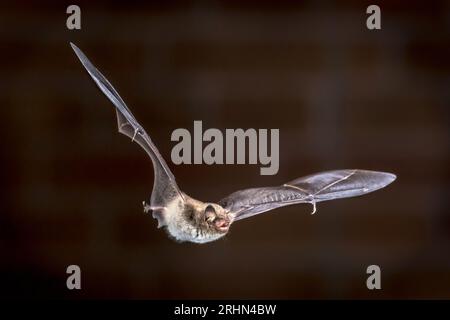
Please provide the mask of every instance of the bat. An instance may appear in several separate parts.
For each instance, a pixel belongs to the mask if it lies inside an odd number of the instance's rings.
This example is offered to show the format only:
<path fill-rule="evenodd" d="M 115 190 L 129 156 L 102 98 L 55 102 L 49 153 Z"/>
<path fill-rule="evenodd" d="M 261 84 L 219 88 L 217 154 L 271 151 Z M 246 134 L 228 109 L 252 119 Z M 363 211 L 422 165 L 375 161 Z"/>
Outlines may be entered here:
<path fill-rule="evenodd" d="M 198 201 L 180 190 L 173 174 L 153 142 L 142 126 L 137 121 L 125 103 L 111 84 L 89 60 L 78 47 L 71 43 L 72 48 L 86 70 L 99 88 L 116 108 L 118 131 L 130 138 L 144 149 L 152 161 L 154 170 L 154 182 L 149 204 L 143 201 L 144 213 L 152 212 L 152 216 L 158 221 L 158 228 L 164 227 L 172 238 L 180 242 L 206 243 L 219 239 L 228 233 L 233 223 L 274 209 L 290 205 L 304 203 L 312 205 L 312 213 L 316 213 L 316 203 L 331 200 L 363 195 L 385 187 L 396 179 L 396 174 L 358 169 L 346 170 L 337 170 L 318 173 L 299 178 L 279 186 L 252 188 L 237 191 L 229 195 L 217 203 Z"/>

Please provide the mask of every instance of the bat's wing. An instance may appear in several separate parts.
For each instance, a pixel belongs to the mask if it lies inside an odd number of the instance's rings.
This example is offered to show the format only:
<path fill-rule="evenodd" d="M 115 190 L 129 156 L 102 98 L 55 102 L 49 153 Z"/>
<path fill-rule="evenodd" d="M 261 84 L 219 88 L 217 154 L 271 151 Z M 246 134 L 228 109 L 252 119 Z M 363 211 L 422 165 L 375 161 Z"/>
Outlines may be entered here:
<path fill-rule="evenodd" d="M 125 103 L 110 83 L 88 59 L 78 47 L 71 43 L 71 45 L 77 56 L 89 74 L 100 89 L 115 106 L 117 115 L 119 132 L 129 137 L 140 145 L 148 154 L 153 162 L 155 175 L 154 180 L 154 185 L 149 209 L 161 209 L 177 197 L 184 197 L 177 185 L 174 176 L 156 147 L 141 125 L 137 121 Z M 160 224 L 163 224 L 159 216 L 156 216 Z"/>
<path fill-rule="evenodd" d="M 315 212 L 317 202 L 357 196 L 369 193 L 382 188 L 393 182 L 396 178 L 395 174 L 355 169 L 353 170 L 338 170 L 319 173 L 296 179 L 281 186 L 256 188 L 241 190 L 233 193 L 218 203 L 233 215 L 235 221 L 253 216 L 279 207 L 301 203 L 309 203 L 314 206 L 313 213 Z"/>

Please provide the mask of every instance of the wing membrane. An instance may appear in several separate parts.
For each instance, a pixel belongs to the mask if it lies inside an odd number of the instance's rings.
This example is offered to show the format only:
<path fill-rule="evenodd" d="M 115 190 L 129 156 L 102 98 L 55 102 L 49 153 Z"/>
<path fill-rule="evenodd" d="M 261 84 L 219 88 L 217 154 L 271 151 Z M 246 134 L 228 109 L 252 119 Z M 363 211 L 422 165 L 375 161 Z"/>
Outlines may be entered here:
<path fill-rule="evenodd" d="M 163 207 L 176 196 L 184 197 L 176 184 L 174 176 L 156 147 L 148 135 L 142 127 L 137 121 L 123 100 L 111 84 L 89 60 L 78 47 L 71 43 L 72 47 L 80 61 L 96 84 L 100 89 L 115 106 L 116 110 L 119 132 L 129 137 L 140 145 L 147 153 L 153 162 L 155 175 L 154 180 L 154 185 L 151 200 L 151 207 Z"/>
<path fill-rule="evenodd" d="M 253 216 L 280 207 L 294 204 L 305 203 L 313 204 L 315 213 L 315 204 L 318 202 L 357 196 L 373 192 L 386 186 L 395 180 L 396 176 L 389 173 L 355 169 L 353 170 L 338 170 L 319 173 L 296 179 L 281 186 L 256 188 L 252 188 L 238 191 L 233 193 L 220 201 L 219 203 L 235 217 L 235 221 Z"/>

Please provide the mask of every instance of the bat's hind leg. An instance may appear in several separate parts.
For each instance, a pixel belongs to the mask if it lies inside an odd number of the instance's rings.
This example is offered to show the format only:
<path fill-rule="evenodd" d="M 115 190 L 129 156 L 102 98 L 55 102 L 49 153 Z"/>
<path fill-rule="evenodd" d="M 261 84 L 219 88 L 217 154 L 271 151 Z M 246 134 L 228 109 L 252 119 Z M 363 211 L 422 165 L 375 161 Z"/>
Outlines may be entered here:
<path fill-rule="evenodd" d="M 148 204 L 144 201 L 142 202 L 143 206 L 144 212 L 147 213 L 151 211 L 165 210 L 167 208 L 163 207 L 160 207 L 152 206 Z"/>
<path fill-rule="evenodd" d="M 166 225 L 167 225 L 165 215 L 166 217 L 167 211 L 166 213 L 167 208 L 165 207 L 156 206 L 152 206 L 143 201 L 144 213 L 152 212 L 152 217 L 156 219 L 158 222 L 158 228 L 160 228 Z"/>

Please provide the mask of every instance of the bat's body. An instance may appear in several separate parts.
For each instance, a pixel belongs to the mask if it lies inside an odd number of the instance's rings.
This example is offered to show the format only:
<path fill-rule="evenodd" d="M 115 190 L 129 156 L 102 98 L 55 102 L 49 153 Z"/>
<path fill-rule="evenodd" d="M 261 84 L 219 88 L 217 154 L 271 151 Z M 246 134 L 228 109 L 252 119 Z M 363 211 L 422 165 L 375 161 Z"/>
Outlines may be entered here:
<path fill-rule="evenodd" d="M 200 243 L 204 243 L 216 240 L 225 235 L 233 222 L 284 206 L 302 203 L 308 203 L 313 205 L 313 214 L 316 210 L 317 202 L 362 195 L 383 188 L 395 180 L 396 176 L 389 173 L 361 170 L 340 170 L 324 172 L 297 179 L 280 186 L 245 189 L 233 193 L 217 203 L 206 203 L 192 198 L 180 190 L 170 169 L 148 135 L 134 117 L 120 96 L 106 78 L 98 71 L 81 51 L 75 45 L 71 44 L 74 51 L 94 81 L 101 90 L 116 107 L 119 131 L 136 142 L 145 150 L 152 160 L 154 169 L 154 185 L 149 204 L 144 203 L 144 212 L 152 211 L 153 217 L 158 220 L 158 227 L 165 227 L 169 234 L 178 241 L 186 241 Z"/>

